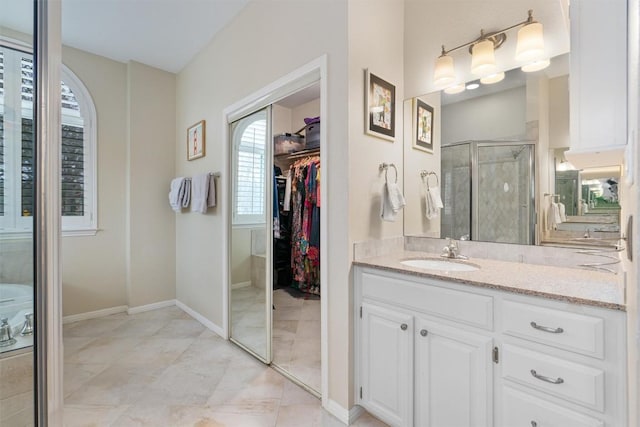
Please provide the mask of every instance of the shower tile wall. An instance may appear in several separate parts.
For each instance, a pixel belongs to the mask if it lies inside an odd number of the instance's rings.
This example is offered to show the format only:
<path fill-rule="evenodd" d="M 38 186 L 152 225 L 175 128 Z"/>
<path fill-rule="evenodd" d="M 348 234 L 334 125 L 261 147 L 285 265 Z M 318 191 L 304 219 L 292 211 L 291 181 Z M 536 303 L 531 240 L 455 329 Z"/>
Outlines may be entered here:
<path fill-rule="evenodd" d="M 14 356 L 7 357 L 0 359 L 0 392 L 0 426 L 7 427 L 22 427 L 31 426 L 35 423 L 33 415 L 34 411 L 33 374 L 33 353 L 29 352 Z"/>
<path fill-rule="evenodd" d="M 526 228 L 520 226 L 522 219 L 522 206 L 527 203 L 525 184 L 520 184 L 512 178 L 520 176 L 520 165 L 518 161 L 512 160 L 493 161 L 479 158 L 478 173 L 479 188 L 478 195 L 479 221 L 478 240 L 507 243 L 515 243 L 526 242 Z"/>

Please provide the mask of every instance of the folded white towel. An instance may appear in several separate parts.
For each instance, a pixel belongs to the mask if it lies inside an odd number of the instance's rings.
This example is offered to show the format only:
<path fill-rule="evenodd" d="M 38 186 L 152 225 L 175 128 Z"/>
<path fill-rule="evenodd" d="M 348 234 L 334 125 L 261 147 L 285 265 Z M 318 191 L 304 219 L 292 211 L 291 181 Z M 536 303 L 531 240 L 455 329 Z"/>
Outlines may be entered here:
<path fill-rule="evenodd" d="M 396 215 L 406 204 L 405 200 L 397 184 L 395 183 L 389 183 L 388 181 L 384 183 L 381 204 L 381 218 L 385 221 L 392 222 L 396 220 Z"/>
<path fill-rule="evenodd" d="M 168 196 L 171 208 L 176 212 L 180 212 L 181 208 L 181 200 L 179 196 L 180 195 L 180 191 L 186 178 L 182 177 L 177 177 L 171 181 L 170 187 L 170 191 Z"/>
<path fill-rule="evenodd" d="M 191 195 L 192 200 L 191 207 L 192 212 L 199 212 L 204 214 L 207 210 L 207 198 L 209 191 L 209 173 L 197 175 L 192 178 L 191 183 L 192 188 Z"/>
<path fill-rule="evenodd" d="M 560 221 L 563 222 L 567 222 L 566 212 L 566 208 L 564 204 L 560 202 L 558 204 L 559 209 L 559 213 Z"/>
<path fill-rule="evenodd" d="M 207 207 L 215 207 L 216 205 L 216 184 L 215 177 L 212 173 L 210 176 L 209 183 L 207 199 Z"/>
<path fill-rule="evenodd" d="M 427 219 L 432 219 L 436 218 L 439 214 L 439 209 L 444 207 L 440 194 L 440 190 L 438 186 L 430 187 L 427 183 L 425 193 L 425 207 L 426 215 Z"/>

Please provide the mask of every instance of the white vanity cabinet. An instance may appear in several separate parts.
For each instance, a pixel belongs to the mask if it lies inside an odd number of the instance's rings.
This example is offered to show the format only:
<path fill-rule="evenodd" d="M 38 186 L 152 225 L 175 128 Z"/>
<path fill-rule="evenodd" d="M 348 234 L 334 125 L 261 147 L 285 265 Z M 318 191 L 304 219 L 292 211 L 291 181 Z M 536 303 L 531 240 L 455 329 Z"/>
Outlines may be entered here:
<path fill-rule="evenodd" d="M 626 425 L 626 317 L 623 311 L 530 296 L 488 287 L 461 284 L 443 279 L 430 278 L 367 266 L 357 265 L 354 269 L 356 402 L 391 426 L 452 427 L 549 427 L 617 427 Z"/>
<path fill-rule="evenodd" d="M 492 339 L 484 329 L 492 327 L 492 298 L 458 291 L 435 285 L 429 286 L 397 276 L 358 268 L 356 274 L 357 324 L 356 333 L 357 337 L 356 352 L 358 403 L 380 419 L 393 426 L 419 426 L 430 427 L 453 426 L 470 426 L 487 427 L 492 425 L 493 380 Z M 454 305 L 455 301 L 461 302 L 459 308 Z"/>
<path fill-rule="evenodd" d="M 627 0 L 572 0 L 570 6 L 571 33 L 570 78 L 570 124 L 571 146 L 567 155 L 569 160 L 585 167 L 592 158 L 598 165 L 602 165 L 603 159 L 621 164 L 627 136 Z"/>

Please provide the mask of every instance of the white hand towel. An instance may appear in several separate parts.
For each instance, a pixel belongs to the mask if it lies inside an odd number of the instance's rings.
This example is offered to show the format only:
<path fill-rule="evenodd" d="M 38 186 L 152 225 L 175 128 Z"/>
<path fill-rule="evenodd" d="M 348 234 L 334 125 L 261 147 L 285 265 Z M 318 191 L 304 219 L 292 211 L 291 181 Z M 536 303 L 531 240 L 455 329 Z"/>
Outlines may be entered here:
<path fill-rule="evenodd" d="M 440 194 L 440 190 L 438 186 L 430 187 L 427 184 L 425 196 L 426 209 L 426 215 L 427 219 L 432 219 L 436 218 L 439 214 L 439 209 L 444 207 Z"/>
<path fill-rule="evenodd" d="M 207 199 L 207 207 L 215 207 L 216 205 L 216 184 L 215 175 L 211 174 L 209 179 L 209 183 Z"/>
<path fill-rule="evenodd" d="M 179 197 L 180 191 L 185 179 L 184 177 L 177 177 L 171 181 L 170 187 L 170 191 L 168 196 L 171 208 L 176 212 L 180 212 L 181 208 L 181 201 Z"/>
<path fill-rule="evenodd" d="M 566 212 L 566 208 L 564 204 L 560 202 L 558 204 L 559 209 L 559 213 L 560 221 L 563 222 L 567 222 Z"/>
<path fill-rule="evenodd" d="M 191 209 L 193 213 L 194 212 L 206 213 L 207 209 L 207 197 L 209 190 L 209 173 L 194 176 L 191 181 L 192 191 L 191 197 L 192 197 Z"/>
<path fill-rule="evenodd" d="M 561 223 L 558 204 L 554 203 L 551 203 L 548 209 L 547 216 L 547 230 L 557 230 L 557 225 Z"/>
<path fill-rule="evenodd" d="M 397 184 L 386 182 L 383 187 L 381 202 L 381 218 L 385 221 L 391 222 L 395 221 L 397 212 L 398 212 L 406 205 L 405 200 Z"/>

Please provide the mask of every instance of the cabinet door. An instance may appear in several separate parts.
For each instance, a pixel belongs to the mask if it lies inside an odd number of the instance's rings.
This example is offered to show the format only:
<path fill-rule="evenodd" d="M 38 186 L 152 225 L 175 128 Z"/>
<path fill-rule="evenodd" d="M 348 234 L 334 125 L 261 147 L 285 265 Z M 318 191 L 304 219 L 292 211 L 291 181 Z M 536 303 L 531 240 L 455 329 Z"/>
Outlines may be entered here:
<path fill-rule="evenodd" d="M 415 404 L 416 426 L 427 427 L 438 427 L 447 426 L 464 427 L 469 426 L 480 427 L 492 425 L 492 398 L 493 394 L 492 365 L 492 338 L 421 319 L 416 319 Z"/>
<path fill-rule="evenodd" d="M 373 414 L 392 426 L 413 426 L 412 416 L 413 408 L 412 402 L 413 374 L 413 319 L 411 315 L 400 313 L 385 307 L 363 303 L 362 308 L 361 331 L 361 395 L 360 404 Z"/>

